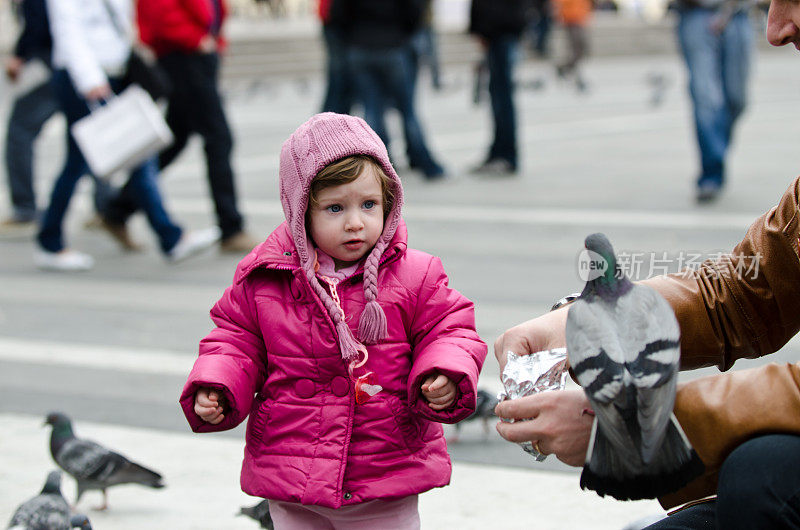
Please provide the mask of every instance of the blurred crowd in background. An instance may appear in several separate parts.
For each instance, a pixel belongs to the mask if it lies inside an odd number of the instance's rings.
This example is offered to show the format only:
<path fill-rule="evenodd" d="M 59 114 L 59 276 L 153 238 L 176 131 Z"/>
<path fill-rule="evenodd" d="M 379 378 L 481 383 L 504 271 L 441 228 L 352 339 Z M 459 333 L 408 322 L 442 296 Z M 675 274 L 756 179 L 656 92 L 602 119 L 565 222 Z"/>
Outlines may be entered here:
<path fill-rule="evenodd" d="M 637 18 L 643 24 L 663 24 L 667 12 L 675 12 L 675 41 L 686 63 L 700 165 L 696 180 L 696 201 L 700 204 L 716 201 L 725 185 L 725 161 L 738 118 L 745 109 L 754 37 L 755 0 L 254 0 L 218 0 L 181 3 L 158 0 L 11 0 L 0 23 L 14 31 L 2 31 L 8 51 L 6 77 L 16 88 L 8 123 L 4 159 L 11 211 L 0 219 L 0 234 L 36 238 L 34 262 L 38 268 L 61 271 L 89 270 L 95 265 L 92 257 L 68 245 L 62 226 L 76 184 L 85 174 L 94 178 L 95 225 L 106 232 L 128 253 L 141 250 L 126 228 L 128 220 L 138 210 L 146 215 L 167 261 L 182 261 L 218 243 L 221 251 L 243 255 L 259 242 L 247 230 L 238 203 L 235 172 L 231 163 L 235 135 L 228 125 L 220 79 L 228 49 L 226 26 L 233 16 L 255 23 L 260 19 L 284 20 L 318 18 L 327 89 L 318 110 L 362 115 L 383 140 L 392 155 L 429 181 L 446 180 L 454 174 L 428 146 L 424 116 L 418 115 L 416 99 L 420 69 L 428 69 L 434 91 L 444 89 L 437 43 L 442 26 L 454 24 L 473 37 L 480 51 L 474 65 L 474 101 L 486 97 L 492 118 L 491 144 L 468 172 L 484 177 L 516 177 L 520 174 L 515 69 L 523 56 L 549 63 L 557 77 L 582 94 L 592 89 L 581 67 L 591 54 L 592 14 L 599 9 Z M 166 121 L 174 138 L 172 145 L 135 168 L 118 189 L 93 173 L 68 131 L 66 135 L 67 158 L 47 197 L 35 197 L 33 142 L 46 121 L 61 111 L 69 128 L 104 100 L 140 80 L 132 78 L 130 60 L 142 46 L 155 57 L 153 67 L 166 79 L 169 89 L 148 92 L 166 105 Z M 202 230 L 183 230 L 163 203 L 157 178 L 195 134 L 202 137 L 209 190 L 215 206 L 216 225 Z M 384 116 L 396 110 L 402 123 L 404 157 L 393 146 Z M 553 54 L 552 35 L 557 28 L 565 35 L 563 50 Z"/>

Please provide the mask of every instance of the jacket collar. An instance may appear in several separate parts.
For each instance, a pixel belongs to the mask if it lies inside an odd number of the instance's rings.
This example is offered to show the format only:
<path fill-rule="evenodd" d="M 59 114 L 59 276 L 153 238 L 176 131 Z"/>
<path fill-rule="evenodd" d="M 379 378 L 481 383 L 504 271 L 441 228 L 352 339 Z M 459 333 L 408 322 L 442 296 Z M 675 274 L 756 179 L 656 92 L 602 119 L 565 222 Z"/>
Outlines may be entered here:
<path fill-rule="evenodd" d="M 287 223 L 284 222 L 274 230 L 264 242 L 257 246 L 244 258 L 239 263 L 234 278 L 234 283 L 241 283 L 253 272 L 259 269 L 284 270 L 292 271 L 300 268 L 300 260 Z M 407 246 L 407 231 L 405 223 L 401 218 L 395 233 L 381 259 L 381 264 L 396 259 L 406 252 Z M 357 275 L 363 272 L 363 267 L 359 266 L 356 272 Z"/>

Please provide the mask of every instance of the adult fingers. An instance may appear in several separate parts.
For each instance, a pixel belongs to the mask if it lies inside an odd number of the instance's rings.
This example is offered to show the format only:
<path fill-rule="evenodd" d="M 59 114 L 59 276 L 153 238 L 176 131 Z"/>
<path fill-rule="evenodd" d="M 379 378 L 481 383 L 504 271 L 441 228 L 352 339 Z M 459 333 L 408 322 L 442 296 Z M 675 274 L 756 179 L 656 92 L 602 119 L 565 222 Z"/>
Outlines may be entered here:
<path fill-rule="evenodd" d="M 494 353 L 500 367 L 501 374 L 507 362 L 507 356 L 508 350 L 521 353 L 522 347 L 519 335 L 512 328 L 503 333 L 494 343 Z"/>
<path fill-rule="evenodd" d="M 539 441 L 542 435 L 541 431 L 538 428 L 535 420 L 529 420 L 525 421 L 519 421 L 514 423 L 498 422 L 496 429 L 500 436 L 509 441 L 517 443 L 532 441 Z"/>
<path fill-rule="evenodd" d="M 527 419 L 537 417 L 541 411 L 540 400 L 541 402 L 541 395 L 533 395 L 519 398 L 512 400 L 506 400 L 499 403 L 495 408 L 495 414 L 501 418 L 510 419 Z"/>

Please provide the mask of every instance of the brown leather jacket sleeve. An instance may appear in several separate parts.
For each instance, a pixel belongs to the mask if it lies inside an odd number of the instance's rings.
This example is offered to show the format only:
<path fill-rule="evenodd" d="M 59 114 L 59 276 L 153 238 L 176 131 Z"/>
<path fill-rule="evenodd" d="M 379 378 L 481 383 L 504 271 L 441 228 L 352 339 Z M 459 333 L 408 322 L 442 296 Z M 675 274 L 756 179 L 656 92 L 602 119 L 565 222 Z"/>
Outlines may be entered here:
<path fill-rule="evenodd" d="M 738 358 L 755 358 L 775 352 L 800 330 L 800 259 L 798 255 L 800 179 L 796 179 L 784 195 L 778 205 L 756 220 L 732 253 L 714 261 L 708 260 L 696 271 L 653 278 L 645 282 L 660 292 L 674 308 L 681 328 L 681 370 L 714 365 L 727 371 Z M 680 386 L 676 400 L 675 412 L 687 436 L 706 466 L 706 473 L 679 491 L 659 500 L 665 508 L 714 494 L 720 465 L 731 451 L 744 441 L 756 435 L 769 432 L 800 432 L 800 365 L 773 365 L 703 378 Z"/>

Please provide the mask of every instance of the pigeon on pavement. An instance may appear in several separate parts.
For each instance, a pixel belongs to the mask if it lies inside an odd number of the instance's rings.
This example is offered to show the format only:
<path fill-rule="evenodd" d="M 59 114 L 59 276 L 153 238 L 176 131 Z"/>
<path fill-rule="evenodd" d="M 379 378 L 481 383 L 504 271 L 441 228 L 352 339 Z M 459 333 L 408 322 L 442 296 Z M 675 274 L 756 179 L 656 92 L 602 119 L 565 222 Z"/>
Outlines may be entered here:
<path fill-rule="evenodd" d="M 595 412 L 595 417 L 580 486 L 621 500 L 653 498 L 678 489 L 703 472 L 703 463 L 692 448 L 673 413 L 680 353 L 680 330 L 674 313 L 667 301 L 652 288 L 631 282 L 619 268 L 612 246 L 604 234 L 592 234 L 585 239 L 586 252 L 582 254 L 580 262 L 586 284 L 580 296 L 570 307 L 567 318 L 566 339 L 569 363 Z"/>
<path fill-rule="evenodd" d="M 52 426 L 50 442 L 50 451 L 54 461 L 77 481 L 76 506 L 85 490 L 100 490 L 103 494 L 103 503 L 98 509 L 102 510 L 108 508 L 106 488 L 119 484 L 134 483 L 155 488 L 164 488 L 162 476 L 158 473 L 129 460 L 125 457 L 92 441 L 80 439 L 74 435 L 70 419 L 64 413 L 52 413 L 47 416 L 46 423 Z"/>
<path fill-rule="evenodd" d="M 70 518 L 70 522 L 71 528 L 77 528 L 81 530 L 92 530 L 91 524 L 87 516 L 83 514 L 75 514 Z"/>
<path fill-rule="evenodd" d="M 259 522 L 261 527 L 268 530 L 274 530 L 274 525 L 269 510 L 268 500 L 266 499 L 251 507 L 241 507 L 239 515 L 245 515 Z"/>
<path fill-rule="evenodd" d="M 48 476 L 41 493 L 20 505 L 15 512 L 7 528 L 30 530 L 67 530 L 71 529 L 70 520 L 70 507 L 60 492 L 61 476 L 61 471 L 51 471 Z"/>

